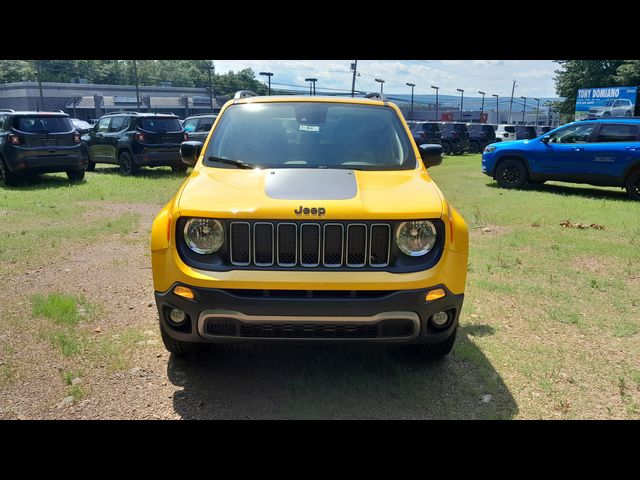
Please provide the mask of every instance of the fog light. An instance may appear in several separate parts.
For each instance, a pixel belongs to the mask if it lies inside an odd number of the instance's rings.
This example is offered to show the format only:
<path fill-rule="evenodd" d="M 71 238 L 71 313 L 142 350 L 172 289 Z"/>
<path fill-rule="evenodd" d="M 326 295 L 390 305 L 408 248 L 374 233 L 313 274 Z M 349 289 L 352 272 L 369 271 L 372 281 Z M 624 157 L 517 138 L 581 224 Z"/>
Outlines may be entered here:
<path fill-rule="evenodd" d="M 441 328 L 447 324 L 449 320 L 449 316 L 447 312 L 442 311 L 442 312 L 435 313 L 431 318 L 432 323 L 437 327 Z"/>
<path fill-rule="evenodd" d="M 170 318 L 172 322 L 176 324 L 180 324 L 184 322 L 186 319 L 186 314 L 183 310 L 179 309 L 172 309 L 170 312 Z"/>

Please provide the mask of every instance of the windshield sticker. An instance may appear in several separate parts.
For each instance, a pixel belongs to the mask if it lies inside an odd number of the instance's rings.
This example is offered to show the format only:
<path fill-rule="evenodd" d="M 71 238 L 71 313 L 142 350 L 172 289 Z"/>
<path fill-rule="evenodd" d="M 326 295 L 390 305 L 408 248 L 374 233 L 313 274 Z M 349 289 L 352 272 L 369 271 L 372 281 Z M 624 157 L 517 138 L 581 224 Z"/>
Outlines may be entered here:
<path fill-rule="evenodd" d="M 299 128 L 299 130 L 304 131 L 315 132 L 319 132 L 320 128 L 319 126 L 305 125 L 300 125 Z"/>

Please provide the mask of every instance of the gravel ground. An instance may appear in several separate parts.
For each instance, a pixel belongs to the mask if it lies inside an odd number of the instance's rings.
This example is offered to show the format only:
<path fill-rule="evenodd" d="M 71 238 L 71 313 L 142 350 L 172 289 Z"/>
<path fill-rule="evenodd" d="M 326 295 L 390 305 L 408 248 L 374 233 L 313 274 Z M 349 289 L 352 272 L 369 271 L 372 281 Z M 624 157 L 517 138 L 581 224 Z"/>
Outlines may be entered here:
<path fill-rule="evenodd" d="M 107 204 L 96 215 L 114 216 L 125 213 L 137 213 L 140 219 L 138 229 L 126 235 L 110 235 L 89 245 L 76 247 L 44 262 L 40 267 L 21 273 L 9 282 L 13 289 L 1 289 L 0 300 L 6 320 L 0 327 L 0 345 L 12 352 L 0 358 L 0 363 L 11 364 L 14 373 L 10 380 L 0 384 L 0 419 L 181 419 L 372 418 L 511 418 L 518 412 L 515 401 L 491 365 L 463 330 L 457 339 L 473 362 L 452 355 L 441 361 L 426 361 L 407 354 L 401 349 L 372 345 L 331 345 L 243 344 L 216 346 L 194 358 L 179 359 L 167 353 L 160 339 L 153 293 L 148 242 L 151 223 L 158 210 L 157 205 Z M 115 369 L 106 357 L 86 353 L 65 358 L 41 333 L 47 319 L 33 318 L 29 295 L 51 293 L 81 294 L 87 301 L 100 307 L 98 312 L 75 327 L 92 342 L 121 338 L 128 332 L 135 332 L 134 341 L 119 351 L 123 360 Z M 66 371 L 81 372 L 73 382 L 85 393 L 74 402 L 62 377 Z M 18 302 L 12 292 L 20 292 Z"/>

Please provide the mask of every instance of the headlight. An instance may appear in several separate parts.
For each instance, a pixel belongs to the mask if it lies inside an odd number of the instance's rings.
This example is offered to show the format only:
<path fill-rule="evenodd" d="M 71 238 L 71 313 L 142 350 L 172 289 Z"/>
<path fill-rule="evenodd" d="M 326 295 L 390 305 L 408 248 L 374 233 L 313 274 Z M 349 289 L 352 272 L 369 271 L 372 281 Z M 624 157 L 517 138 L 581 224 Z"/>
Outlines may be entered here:
<path fill-rule="evenodd" d="M 422 221 L 410 221 L 401 223 L 396 232 L 396 242 L 401 251 L 410 256 L 421 256 L 429 252 L 435 244 L 436 240 L 436 230 L 434 225 L 431 221 L 426 220 Z"/>
<path fill-rule="evenodd" d="M 199 254 L 209 254 L 218 251 L 224 242 L 224 233 L 222 225 L 218 220 L 205 218 L 195 218 L 187 221 L 184 230 L 184 238 L 186 243 L 190 249 Z"/>
<path fill-rule="evenodd" d="M 492 152 L 496 150 L 496 147 L 492 145 L 485 146 L 484 153 L 488 153 Z"/>

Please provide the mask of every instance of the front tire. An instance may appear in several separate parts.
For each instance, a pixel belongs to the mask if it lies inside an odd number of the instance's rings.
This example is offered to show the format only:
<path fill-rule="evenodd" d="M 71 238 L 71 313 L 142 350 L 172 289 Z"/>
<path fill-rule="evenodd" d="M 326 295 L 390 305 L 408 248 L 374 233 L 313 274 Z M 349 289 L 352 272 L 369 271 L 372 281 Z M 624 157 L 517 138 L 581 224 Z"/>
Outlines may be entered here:
<path fill-rule="evenodd" d="M 86 171 L 90 171 L 91 172 L 95 171 L 96 164 L 92 161 L 89 159 L 87 159 L 87 164 Z"/>
<path fill-rule="evenodd" d="M 480 153 L 480 147 L 479 143 L 475 142 L 471 142 L 469 148 L 469 153 L 474 154 Z"/>
<path fill-rule="evenodd" d="M 139 171 L 139 167 L 135 163 L 130 153 L 126 151 L 122 151 L 119 157 L 119 161 L 120 171 L 122 175 L 128 176 L 132 176 L 136 175 Z"/>
<path fill-rule="evenodd" d="M 448 355 L 453 348 L 457 333 L 458 327 L 456 327 L 452 334 L 445 340 L 441 342 L 430 344 L 424 344 L 412 346 L 417 355 L 428 358 L 439 358 Z"/>
<path fill-rule="evenodd" d="M 511 189 L 520 189 L 528 182 L 528 174 L 525 165 L 519 160 L 510 159 L 502 162 L 498 167 L 495 174 L 495 178 L 500 187 Z"/>
<path fill-rule="evenodd" d="M 443 142 L 442 144 L 443 150 L 443 154 L 446 155 L 451 155 L 452 151 L 451 149 L 451 145 L 447 142 Z"/>
<path fill-rule="evenodd" d="M 626 188 L 629 199 L 638 201 L 640 198 L 640 169 L 630 175 L 625 183 L 625 188 Z"/>
<path fill-rule="evenodd" d="M 79 182 L 83 180 L 85 176 L 85 170 L 72 170 L 66 172 L 68 177 L 69 181 L 74 182 Z"/>
<path fill-rule="evenodd" d="M 162 341 L 167 351 L 177 356 L 188 356 L 202 351 L 204 346 L 202 343 L 188 342 L 179 341 L 173 338 L 167 333 L 162 325 L 160 327 Z"/>

